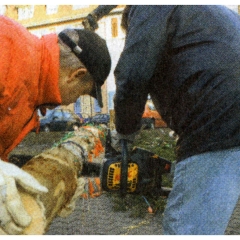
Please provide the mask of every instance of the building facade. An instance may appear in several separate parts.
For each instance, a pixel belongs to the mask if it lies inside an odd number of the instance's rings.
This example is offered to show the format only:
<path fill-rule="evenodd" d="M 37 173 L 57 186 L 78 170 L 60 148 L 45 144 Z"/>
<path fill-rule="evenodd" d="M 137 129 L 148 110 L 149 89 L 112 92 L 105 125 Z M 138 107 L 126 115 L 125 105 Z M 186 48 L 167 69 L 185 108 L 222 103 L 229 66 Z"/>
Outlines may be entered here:
<path fill-rule="evenodd" d="M 69 28 L 83 28 L 82 22 L 87 15 L 90 12 L 98 6 L 96 5 L 0 5 L 0 14 L 7 16 L 17 21 L 29 30 L 33 34 L 39 37 L 53 32 L 58 33 L 64 29 Z M 86 116 L 92 116 L 98 113 L 108 113 L 113 107 L 113 97 L 115 90 L 115 83 L 113 73 L 116 64 L 123 47 L 125 36 L 120 26 L 121 20 L 121 16 L 124 5 L 119 5 L 118 7 L 112 10 L 110 14 L 99 21 L 99 27 L 96 31 L 101 37 L 105 39 L 109 48 L 112 60 L 112 66 L 110 74 L 108 78 L 102 87 L 103 102 L 104 106 L 102 109 L 98 106 L 97 101 L 93 98 L 89 96 L 80 96 L 76 103 L 64 107 L 72 110 L 77 113 L 81 113 Z"/>

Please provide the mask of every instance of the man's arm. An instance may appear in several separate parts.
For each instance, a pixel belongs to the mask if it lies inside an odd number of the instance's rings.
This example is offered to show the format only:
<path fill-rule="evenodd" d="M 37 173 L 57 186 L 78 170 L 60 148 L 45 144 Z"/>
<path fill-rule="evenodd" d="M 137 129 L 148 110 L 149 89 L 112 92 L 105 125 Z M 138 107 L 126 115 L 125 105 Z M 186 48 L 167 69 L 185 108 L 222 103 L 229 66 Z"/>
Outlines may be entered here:
<path fill-rule="evenodd" d="M 116 7 L 118 6 L 116 5 L 100 5 L 95 9 L 89 14 L 88 14 L 86 18 L 82 23 L 85 29 L 91 30 L 94 31 L 98 28 L 98 26 L 97 22 L 103 17 L 107 15 L 110 11 Z"/>
<path fill-rule="evenodd" d="M 150 80 L 153 76 L 158 60 L 160 60 L 166 44 L 167 38 L 167 27 L 169 18 L 175 6 L 141 6 L 132 6 L 129 15 L 128 23 L 129 23 L 125 46 L 114 73 L 116 78 L 116 94 L 114 99 L 116 119 L 116 131 L 122 134 L 130 134 L 135 132 L 141 128 L 141 120 L 150 87 Z"/>

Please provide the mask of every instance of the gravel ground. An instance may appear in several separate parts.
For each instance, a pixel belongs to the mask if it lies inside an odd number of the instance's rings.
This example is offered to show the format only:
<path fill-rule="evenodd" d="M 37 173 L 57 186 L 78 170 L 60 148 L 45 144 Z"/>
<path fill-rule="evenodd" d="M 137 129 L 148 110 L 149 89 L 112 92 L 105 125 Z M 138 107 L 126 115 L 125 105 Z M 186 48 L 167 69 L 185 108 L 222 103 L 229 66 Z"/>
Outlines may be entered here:
<path fill-rule="evenodd" d="M 129 212 L 114 212 L 112 209 L 112 203 L 110 199 L 105 195 L 107 194 L 102 194 L 100 197 L 88 199 L 88 200 L 82 198 L 78 199 L 75 210 L 69 217 L 65 218 L 61 218 L 59 217 L 55 218 L 46 234 L 47 235 L 162 235 L 162 215 L 159 211 L 155 214 L 148 214 L 143 218 L 135 218 L 129 217 Z"/>
<path fill-rule="evenodd" d="M 162 213 L 159 211 L 154 214 L 146 214 L 146 216 L 142 218 L 136 218 L 130 217 L 128 211 L 120 212 L 113 211 L 112 201 L 106 194 L 102 194 L 100 197 L 87 199 L 79 198 L 77 202 L 75 211 L 67 218 L 62 218 L 58 217 L 54 219 L 45 235 L 162 235 Z M 21 157 L 23 163 L 33 156 L 37 155 L 57 142 L 66 134 L 64 133 L 55 132 L 51 133 L 41 133 L 37 135 L 33 132 L 28 135 L 18 147 L 11 152 L 10 159 L 15 161 Z M 239 200 L 228 226 L 225 234 L 230 235 L 240 235 L 240 200 Z"/>
<path fill-rule="evenodd" d="M 69 217 L 65 218 L 58 217 L 54 219 L 45 235 L 163 235 L 162 224 L 163 213 L 158 211 L 154 214 L 146 214 L 145 217 L 136 218 L 130 217 L 128 211 L 120 212 L 113 211 L 113 204 L 110 198 L 105 195 L 107 194 L 102 194 L 100 197 L 87 199 L 79 198 L 76 204 L 76 207 L 74 211 Z M 225 235 L 240 235 L 240 201 L 239 201 L 234 211 L 228 226 L 225 232 Z"/>

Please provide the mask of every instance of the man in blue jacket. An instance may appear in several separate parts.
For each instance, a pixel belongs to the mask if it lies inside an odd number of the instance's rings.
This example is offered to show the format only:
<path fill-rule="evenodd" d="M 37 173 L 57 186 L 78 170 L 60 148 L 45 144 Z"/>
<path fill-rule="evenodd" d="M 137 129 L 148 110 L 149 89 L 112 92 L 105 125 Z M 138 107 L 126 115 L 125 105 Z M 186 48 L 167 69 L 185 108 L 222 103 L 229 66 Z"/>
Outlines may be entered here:
<path fill-rule="evenodd" d="M 204 5 L 198 6 L 173 6 L 165 5 L 159 6 L 134 5 L 127 6 L 123 15 L 123 25 L 126 29 L 126 37 L 125 46 L 115 70 L 116 84 L 115 107 L 116 129 L 119 134 L 119 139 L 133 139 L 141 125 L 141 119 L 148 94 L 150 94 L 155 106 L 169 127 L 177 133 L 179 137 L 177 144 L 177 162 L 174 177 L 173 188 L 168 199 L 163 222 L 164 234 L 224 234 L 232 213 L 240 195 L 240 18 L 237 14 L 225 7 Z"/>

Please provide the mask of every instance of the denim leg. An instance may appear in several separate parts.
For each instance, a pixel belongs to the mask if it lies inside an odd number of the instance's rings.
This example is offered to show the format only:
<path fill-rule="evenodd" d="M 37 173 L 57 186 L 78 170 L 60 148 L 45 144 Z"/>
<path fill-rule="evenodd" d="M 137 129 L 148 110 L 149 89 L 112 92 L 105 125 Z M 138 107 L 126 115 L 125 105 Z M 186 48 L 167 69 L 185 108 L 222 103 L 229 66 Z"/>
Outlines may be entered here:
<path fill-rule="evenodd" d="M 240 147 L 222 151 L 210 152 L 190 157 L 178 163 L 176 166 L 173 183 L 173 188 L 169 196 L 167 205 L 164 213 L 163 224 L 164 234 L 169 235 L 177 234 L 178 235 L 223 235 L 230 219 L 232 213 L 240 195 Z"/>

